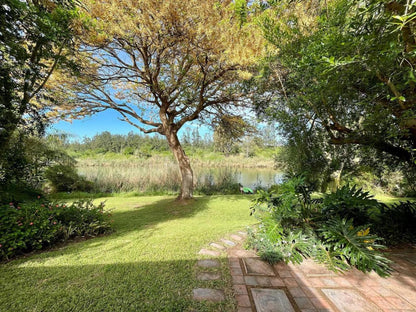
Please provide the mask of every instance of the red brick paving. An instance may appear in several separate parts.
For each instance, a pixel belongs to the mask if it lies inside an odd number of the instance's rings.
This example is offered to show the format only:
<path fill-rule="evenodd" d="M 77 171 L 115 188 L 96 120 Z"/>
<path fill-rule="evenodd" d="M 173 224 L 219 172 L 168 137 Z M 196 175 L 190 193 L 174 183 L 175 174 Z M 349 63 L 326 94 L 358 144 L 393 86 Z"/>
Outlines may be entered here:
<path fill-rule="evenodd" d="M 416 312 L 416 248 L 392 252 L 389 256 L 393 261 L 394 272 L 389 278 L 382 278 L 374 273 L 364 273 L 355 269 L 342 273 L 335 273 L 327 270 L 324 266 L 317 264 L 310 260 L 306 260 L 300 265 L 288 265 L 281 262 L 271 266 L 265 265 L 260 268 L 258 273 L 252 273 L 257 270 L 252 265 L 260 259 L 251 251 L 243 250 L 241 244 L 235 247 L 227 249 L 235 296 L 238 307 L 237 312 L 263 312 L 257 311 L 250 289 L 283 289 L 296 312 L 336 312 L 363 311 Z M 343 303 L 343 297 L 337 294 L 347 294 L 351 301 Z M 354 306 L 355 302 L 351 298 L 357 298 L 357 306 Z M 322 290 L 331 295 L 330 299 Z M 272 272 L 266 270 L 267 267 L 272 268 Z M 244 261 L 249 258 L 248 265 Z"/>

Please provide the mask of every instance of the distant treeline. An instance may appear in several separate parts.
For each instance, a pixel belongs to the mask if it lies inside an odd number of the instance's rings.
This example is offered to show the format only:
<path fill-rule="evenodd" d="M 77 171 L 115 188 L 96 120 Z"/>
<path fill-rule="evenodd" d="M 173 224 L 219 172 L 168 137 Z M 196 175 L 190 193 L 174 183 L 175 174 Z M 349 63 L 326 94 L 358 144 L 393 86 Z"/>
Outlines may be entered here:
<path fill-rule="evenodd" d="M 147 135 L 130 132 L 127 135 L 115 134 L 106 131 L 89 138 L 85 138 L 81 141 L 73 141 L 69 140 L 70 136 L 66 134 L 55 134 L 48 137 L 49 142 L 54 141 L 59 147 L 78 154 L 114 153 L 128 155 L 135 155 L 145 157 L 149 157 L 153 154 L 158 153 L 169 153 L 169 147 L 165 138 L 160 135 Z M 264 129 L 230 142 L 227 151 L 222 150 L 224 144 L 218 136 L 213 136 L 208 133 L 201 135 L 198 128 L 191 129 L 186 128 L 181 137 L 182 146 L 187 150 L 202 150 L 227 154 L 236 154 L 243 153 L 249 156 L 253 156 L 256 150 L 266 148 L 273 148 L 278 146 L 278 140 L 271 127 L 267 127 L 267 130 Z"/>

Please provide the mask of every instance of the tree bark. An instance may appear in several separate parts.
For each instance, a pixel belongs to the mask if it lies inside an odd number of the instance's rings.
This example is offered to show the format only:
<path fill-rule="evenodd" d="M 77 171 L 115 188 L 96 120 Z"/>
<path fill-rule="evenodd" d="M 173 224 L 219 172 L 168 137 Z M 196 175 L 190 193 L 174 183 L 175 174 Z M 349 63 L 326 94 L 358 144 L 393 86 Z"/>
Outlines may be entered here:
<path fill-rule="evenodd" d="M 180 171 L 181 175 L 181 188 L 180 193 L 177 200 L 184 200 L 193 198 L 193 172 L 191 167 L 189 158 L 186 156 L 185 152 L 182 147 L 178 138 L 176 130 L 168 130 L 165 134 L 170 148 L 175 157 L 176 160 L 179 166 Z"/>

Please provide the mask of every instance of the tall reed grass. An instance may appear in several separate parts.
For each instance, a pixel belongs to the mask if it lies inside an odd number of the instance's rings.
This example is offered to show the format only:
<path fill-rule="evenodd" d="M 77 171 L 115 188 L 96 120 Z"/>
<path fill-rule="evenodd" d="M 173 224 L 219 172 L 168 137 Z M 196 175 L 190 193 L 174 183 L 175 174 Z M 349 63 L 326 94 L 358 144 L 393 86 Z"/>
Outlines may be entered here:
<path fill-rule="evenodd" d="M 135 191 L 143 193 L 175 193 L 179 191 L 181 179 L 177 164 L 171 157 L 165 156 L 155 156 L 147 159 L 130 157 L 131 158 L 108 159 L 104 158 L 100 159 L 83 159 L 79 160 L 77 165 L 78 173 L 94 183 L 96 192 L 128 192 Z M 238 169 L 228 166 L 211 169 L 206 166 L 201 166 L 201 162 L 197 162 L 193 167 L 194 175 L 194 187 L 197 192 L 209 194 L 219 193 L 230 194 L 238 192 Z"/>

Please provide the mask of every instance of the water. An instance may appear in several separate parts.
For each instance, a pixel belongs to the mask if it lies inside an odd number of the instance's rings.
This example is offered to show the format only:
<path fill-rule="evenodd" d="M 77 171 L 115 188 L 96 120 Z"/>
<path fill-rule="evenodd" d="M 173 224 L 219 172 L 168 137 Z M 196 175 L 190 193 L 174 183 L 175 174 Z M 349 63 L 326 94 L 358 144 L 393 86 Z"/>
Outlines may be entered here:
<path fill-rule="evenodd" d="M 253 189 L 260 187 L 264 188 L 268 188 L 272 185 L 277 184 L 281 184 L 283 177 L 284 173 L 280 171 L 272 170 L 274 169 L 254 168 L 239 168 L 235 169 L 229 168 L 195 168 L 195 172 L 198 179 L 207 179 L 212 178 L 216 182 L 220 176 L 227 175 L 232 175 L 234 181 L 241 184 L 246 187 L 249 187 Z"/>
<path fill-rule="evenodd" d="M 284 173 L 271 169 L 260 169 L 247 168 L 239 170 L 238 177 L 238 182 L 245 186 L 252 188 L 256 188 L 259 186 L 267 188 L 275 184 L 281 184 L 282 182 Z"/>

